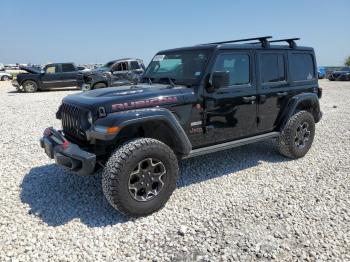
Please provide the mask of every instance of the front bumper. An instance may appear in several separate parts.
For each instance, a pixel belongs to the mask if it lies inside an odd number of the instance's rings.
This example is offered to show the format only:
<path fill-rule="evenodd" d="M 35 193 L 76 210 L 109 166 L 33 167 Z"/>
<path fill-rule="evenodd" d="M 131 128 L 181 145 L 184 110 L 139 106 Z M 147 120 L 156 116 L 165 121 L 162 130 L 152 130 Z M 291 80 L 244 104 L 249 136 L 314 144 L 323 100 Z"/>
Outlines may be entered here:
<path fill-rule="evenodd" d="M 18 81 L 14 79 L 15 80 L 12 80 L 11 84 L 13 84 L 11 85 L 15 87 L 17 91 L 19 91 L 23 90 L 23 87 L 20 85 L 19 85 Z"/>
<path fill-rule="evenodd" d="M 82 149 L 77 145 L 70 142 L 64 137 L 60 131 L 57 131 L 51 127 L 45 129 L 43 137 L 40 139 L 40 143 L 41 147 L 45 149 L 45 153 L 58 164 L 73 172 L 74 172 L 80 175 L 88 175 L 93 174 L 95 169 L 96 163 L 96 155 L 86 151 Z"/>
<path fill-rule="evenodd" d="M 78 82 L 78 88 L 83 91 L 87 91 L 91 89 L 91 85 L 89 84 L 84 83 L 80 84 Z"/>

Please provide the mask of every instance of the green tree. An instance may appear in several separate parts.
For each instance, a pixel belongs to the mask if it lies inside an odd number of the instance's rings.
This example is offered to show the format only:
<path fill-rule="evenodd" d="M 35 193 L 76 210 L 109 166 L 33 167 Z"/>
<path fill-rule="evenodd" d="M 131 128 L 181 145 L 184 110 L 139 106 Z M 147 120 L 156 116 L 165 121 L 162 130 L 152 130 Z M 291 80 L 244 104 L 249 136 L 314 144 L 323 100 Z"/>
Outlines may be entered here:
<path fill-rule="evenodd" d="M 345 61 L 345 65 L 350 67 L 350 56 L 348 57 L 347 57 Z"/>

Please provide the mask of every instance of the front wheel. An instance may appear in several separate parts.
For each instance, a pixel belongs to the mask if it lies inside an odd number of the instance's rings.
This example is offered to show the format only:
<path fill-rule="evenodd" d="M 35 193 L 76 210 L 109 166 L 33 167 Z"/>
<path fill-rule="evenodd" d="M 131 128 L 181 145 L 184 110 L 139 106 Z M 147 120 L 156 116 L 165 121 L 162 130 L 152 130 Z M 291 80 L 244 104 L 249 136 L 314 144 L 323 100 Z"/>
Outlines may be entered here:
<path fill-rule="evenodd" d="M 36 82 L 31 80 L 28 80 L 23 83 L 23 88 L 25 92 L 32 93 L 37 91 L 38 90 L 38 86 Z"/>
<path fill-rule="evenodd" d="M 106 84 L 104 83 L 98 83 L 94 85 L 92 89 L 94 89 L 105 88 L 106 86 Z"/>
<path fill-rule="evenodd" d="M 279 148 L 280 153 L 283 155 L 294 159 L 302 157 L 308 152 L 312 144 L 314 138 L 315 132 L 315 124 L 314 117 L 309 112 L 305 111 L 299 111 L 290 118 L 282 131 L 280 136 L 278 140 Z"/>
<path fill-rule="evenodd" d="M 102 175 L 102 185 L 104 194 L 111 205 L 126 215 L 134 217 L 145 216 L 150 214 L 162 208 L 170 197 L 175 188 L 179 172 L 178 162 L 175 154 L 169 147 L 160 141 L 149 138 L 139 138 L 131 141 L 123 145 L 112 154 L 107 163 Z"/>
<path fill-rule="evenodd" d="M 4 81 L 8 81 L 10 78 L 8 76 L 4 75 L 5 76 L 2 76 L 1 80 Z"/>

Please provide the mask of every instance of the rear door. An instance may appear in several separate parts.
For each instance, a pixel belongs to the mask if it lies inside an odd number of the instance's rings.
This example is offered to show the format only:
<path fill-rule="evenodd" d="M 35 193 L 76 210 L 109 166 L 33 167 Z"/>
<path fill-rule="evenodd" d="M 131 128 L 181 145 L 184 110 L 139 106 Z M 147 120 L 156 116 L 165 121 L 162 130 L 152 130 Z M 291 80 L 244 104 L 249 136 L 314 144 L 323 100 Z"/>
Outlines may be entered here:
<path fill-rule="evenodd" d="M 47 88 L 60 87 L 61 83 L 61 67 L 57 64 L 49 64 L 44 67 L 44 74 L 41 75 L 42 85 L 43 88 Z"/>
<path fill-rule="evenodd" d="M 61 75 L 61 79 L 62 81 L 60 86 L 64 87 L 77 86 L 77 71 L 75 67 L 72 63 L 65 63 L 61 64 L 62 71 Z"/>
<path fill-rule="evenodd" d="M 287 54 L 285 50 L 266 50 L 268 51 L 258 50 L 256 55 L 257 59 L 256 67 L 258 76 L 257 78 L 258 96 L 258 129 L 259 133 L 263 133 L 271 131 L 276 127 L 278 116 L 286 105 L 291 94 L 290 91 L 290 84 L 287 79 L 287 73 L 288 69 L 287 60 Z"/>
<path fill-rule="evenodd" d="M 257 132 L 257 113 L 256 98 L 257 92 L 255 83 L 253 66 L 254 62 L 253 52 L 249 51 L 229 51 L 223 50 L 217 55 L 212 71 L 225 71 L 229 72 L 230 78 L 229 85 L 221 88 L 211 93 L 205 93 L 205 125 L 208 133 L 213 132 L 216 143 L 224 142 L 255 135 Z"/>

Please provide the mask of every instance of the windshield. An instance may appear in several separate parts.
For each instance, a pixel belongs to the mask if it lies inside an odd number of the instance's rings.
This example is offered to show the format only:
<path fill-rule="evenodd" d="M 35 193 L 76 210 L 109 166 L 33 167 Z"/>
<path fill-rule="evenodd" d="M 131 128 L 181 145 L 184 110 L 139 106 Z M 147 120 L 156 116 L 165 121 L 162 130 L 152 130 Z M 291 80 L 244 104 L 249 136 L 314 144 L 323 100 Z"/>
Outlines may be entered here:
<path fill-rule="evenodd" d="M 350 71 L 350 68 L 348 67 L 344 67 L 339 70 L 341 71 Z"/>
<path fill-rule="evenodd" d="M 208 50 L 197 50 L 195 51 L 181 51 L 168 53 L 158 54 L 154 57 L 143 76 L 144 82 L 150 79 L 152 83 L 162 83 L 171 81 L 176 84 L 191 85 L 197 85 L 203 76 L 209 53 Z"/>
<path fill-rule="evenodd" d="M 103 65 L 96 68 L 96 70 L 101 71 L 108 71 L 111 67 L 116 61 L 115 60 L 113 61 L 107 62 L 107 63 Z"/>

